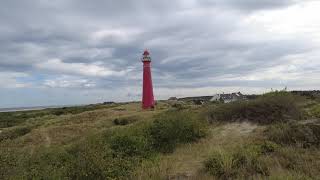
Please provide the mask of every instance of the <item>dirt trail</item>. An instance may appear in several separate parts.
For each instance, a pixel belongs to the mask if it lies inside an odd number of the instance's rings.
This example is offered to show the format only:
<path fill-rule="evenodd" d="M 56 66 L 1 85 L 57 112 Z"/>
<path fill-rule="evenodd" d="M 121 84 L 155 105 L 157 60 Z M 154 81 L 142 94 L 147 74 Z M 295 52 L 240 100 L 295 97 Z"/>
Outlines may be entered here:
<path fill-rule="evenodd" d="M 227 136 L 231 134 L 246 135 L 250 134 L 253 131 L 259 126 L 248 122 L 242 122 L 240 123 L 230 123 L 223 126 L 221 132 L 221 136 Z"/>
<path fill-rule="evenodd" d="M 41 129 L 40 132 L 42 137 L 44 137 L 44 143 L 45 147 L 50 147 L 51 143 L 51 139 L 48 133 L 48 131 L 47 133 L 45 129 Z"/>

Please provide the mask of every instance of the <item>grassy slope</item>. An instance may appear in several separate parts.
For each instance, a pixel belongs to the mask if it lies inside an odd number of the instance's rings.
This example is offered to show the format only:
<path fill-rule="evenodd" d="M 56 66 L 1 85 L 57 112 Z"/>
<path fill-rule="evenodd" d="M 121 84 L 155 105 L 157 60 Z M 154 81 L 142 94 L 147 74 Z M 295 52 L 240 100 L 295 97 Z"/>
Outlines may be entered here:
<path fill-rule="evenodd" d="M 160 109 L 156 111 L 142 111 L 139 104 L 134 103 L 117 106 L 106 106 L 103 108 L 100 107 L 95 110 L 81 112 L 78 114 L 52 115 L 52 114 L 28 119 L 16 126 L 1 129 L 2 133 L 18 127 L 30 127 L 31 131 L 25 135 L 6 142 L 2 142 L 4 145 L 16 148 L 24 148 L 28 151 L 43 145 L 48 147 L 51 146 L 67 145 L 68 143 L 76 141 L 93 133 L 97 133 L 113 126 L 113 119 L 129 116 L 138 116 L 142 119 L 149 119 L 156 114 L 163 111 Z M 165 104 L 160 106 L 166 106 Z"/>
<path fill-rule="evenodd" d="M 157 111 L 142 111 L 138 103 L 125 104 L 116 106 L 106 106 L 74 113 L 62 113 L 62 115 L 55 115 L 51 113 L 44 115 L 32 117 L 19 122 L 16 126 L 1 129 L 2 134 L 12 130 L 18 127 L 29 127 L 31 131 L 10 140 L 0 142 L 0 150 L 18 150 L 31 153 L 42 147 L 48 148 L 62 146 L 66 146 L 79 141 L 93 134 L 97 134 L 107 129 L 119 128 L 112 123 L 114 119 L 123 117 L 138 116 L 140 121 L 151 121 L 155 115 L 163 112 L 169 108 L 168 103 L 159 103 Z M 196 143 L 180 145 L 173 153 L 165 154 L 161 154 L 150 160 L 143 161 L 141 166 L 136 169 L 130 178 L 134 179 L 212 179 L 212 177 L 203 171 L 203 162 L 214 152 L 228 152 L 239 148 L 256 141 L 264 138 L 263 132 L 267 127 L 267 125 L 258 125 L 245 122 L 234 122 L 230 123 L 214 123 L 209 126 L 209 133 L 207 137 Z M 263 160 L 267 165 L 270 172 L 269 179 L 295 179 L 299 178 L 303 179 L 320 177 L 320 153 L 319 149 L 307 149 L 291 147 L 281 147 L 273 154 L 263 157 Z M 317 114 L 319 105 L 313 102 L 312 108 L 308 106 L 308 111 L 316 112 L 312 119 L 318 118 Z M 283 167 L 285 163 L 298 164 L 293 168 Z M 200 108 L 191 108 L 191 112 L 198 112 Z M 263 178 L 258 175 L 252 178 Z"/>

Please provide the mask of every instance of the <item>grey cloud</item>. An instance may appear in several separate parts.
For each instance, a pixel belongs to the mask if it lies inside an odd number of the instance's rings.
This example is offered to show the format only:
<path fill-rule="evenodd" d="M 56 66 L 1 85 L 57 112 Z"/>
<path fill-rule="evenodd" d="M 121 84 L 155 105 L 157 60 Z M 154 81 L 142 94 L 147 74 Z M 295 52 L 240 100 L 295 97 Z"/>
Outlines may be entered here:
<path fill-rule="evenodd" d="M 252 11 L 269 9 L 280 8 L 286 7 L 294 4 L 298 2 L 295 0 L 249 0 L 217 0 L 209 1 L 210 0 L 202 2 L 207 5 L 216 5 L 236 9 L 234 10 Z"/>
<path fill-rule="evenodd" d="M 45 87 L 53 91 L 56 87 L 62 95 L 62 89 L 85 87 L 91 91 L 99 91 L 99 96 L 102 89 L 116 90 L 123 89 L 122 95 L 126 97 L 138 97 L 134 95 L 128 96 L 127 90 L 141 85 L 141 78 L 142 64 L 140 60 L 142 51 L 146 48 L 150 49 L 153 60 L 153 76 L 156 88 L 176 88 L 214 87 L 246 86 L 250 87 L 275 86 L 284 83 L 299 84 L 293 81 L 279 82 L 272 80 L 242 80 L 237 78 L 255 73 L 276 66 L 290 63 L 288 56 L 307 53 L 315 49 L 312 43 L 302 37 L 288 36 L 284 38 L 275 38 L 271 32 L 256 32 L 257 36 L 249 36 L 253 33 L 250 24 L 244 24 L 244 20 L 251 14 L 259 10 L 269 10 L 288 7 L 299 2 L 292 0 L 225 0 L 199 1 L 149 1 L 145 0 L 129 1 L 105 1 L 101 0 L 89 1 L 64 0 L 52 1 L 25 1 L 5 0 L 0 7 L 0 71 L 23 72 L 34 78 L 34 88 Z M 117 72 L 126 71 L 122 76 L 109 76 L 99 70 L 104 71 Z M 237 80 L 218 81 L 225 74 Z M 62 67 L 52 67 L 52 59 L 59 59 L 58 64 Z M 85 72 L 97 68 L 101 75 Z M 94 95 L 87 95 L 87 101 L 90 97 L 94 99 Z M 72 77 L 64 80 L 65 76 Z"/>

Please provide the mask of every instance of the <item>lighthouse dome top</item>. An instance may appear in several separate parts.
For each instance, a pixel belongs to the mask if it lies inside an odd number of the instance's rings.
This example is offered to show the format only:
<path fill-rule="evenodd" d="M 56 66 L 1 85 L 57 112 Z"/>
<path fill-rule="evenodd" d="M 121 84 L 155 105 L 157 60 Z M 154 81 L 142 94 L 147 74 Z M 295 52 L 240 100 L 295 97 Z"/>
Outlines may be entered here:
<path fill-rule="evenodd" d="M 151 55 L 150 54 L 148 50 L 147 50 L 145 50 L 143 54 L 145 56 Z"/>

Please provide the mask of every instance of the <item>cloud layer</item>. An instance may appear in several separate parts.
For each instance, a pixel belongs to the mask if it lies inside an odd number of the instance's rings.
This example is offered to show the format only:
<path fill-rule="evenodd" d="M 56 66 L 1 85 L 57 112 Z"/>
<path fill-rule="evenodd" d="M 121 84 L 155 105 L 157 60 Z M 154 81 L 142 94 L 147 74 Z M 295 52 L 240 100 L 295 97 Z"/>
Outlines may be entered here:
<path fill-rule="evenodd" d="M 51 1 L 34 0 L 30 1 L 4 0 L 0 8 L 0 90 L 1 98 L 0 107 L 90 103 L 112 100 L 118 101 L 139 100 L 141 92 L 142 66 L 140 60 L 142 51 L 146 48 L 150 49 L 153 60 L 153 74 L 156 98 L 161 99 L 173 96 L 203 95 L 241 90 L 245 93 L 261 93 L 273 88 L 282 88 L 287 85 L 291 89 L 318 89 L 320 84 L 319 48 L 320 44 L 320 24 L 317 20 L 320 3 L 316 1 L 274 0 L 208 0 L 149 1 L 145 0 L 129 1 L 94 0 L 90 1 L 63 0 Z"/>

